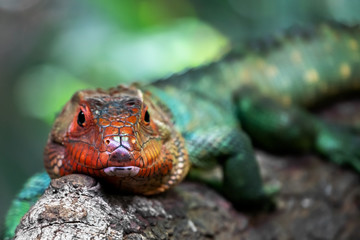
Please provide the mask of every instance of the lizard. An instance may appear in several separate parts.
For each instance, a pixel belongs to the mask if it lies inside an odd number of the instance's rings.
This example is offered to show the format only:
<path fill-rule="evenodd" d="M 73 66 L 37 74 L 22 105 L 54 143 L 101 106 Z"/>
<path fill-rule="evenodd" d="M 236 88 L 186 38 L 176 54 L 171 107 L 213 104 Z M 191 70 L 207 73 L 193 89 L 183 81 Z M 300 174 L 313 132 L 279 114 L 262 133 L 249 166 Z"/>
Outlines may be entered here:
<path fill-rule="evenodd" d="M 81 173 L 93 176 L 111 188 L 137 194 L 149 195 L 161 193 L 181 182 L 186 176 L 191 166 L 209 169 L 220 164 L 223 170 L 221 192 L 236 205 L 261 204 L 272 200 L 274 188 L 264 186 L 251 142 L 255 142 L 268 149 L 311 151 L 324 156 L 329 160 L 340 165 L 347 165 L 360 173 L 360 138 L 346 127 L 327 122 L 314 116 L 307 109 L 320 101 L 343 93 L 360 90 L 360 30 L 356 27 L 351 27 L 323 24 L 316 27 L 311 34 L 284 36 L 276 40 L 271 47 L 258 50 L 256 46 L 245 55 L 235 53 L 227 55 L 222 60 L 146 84 L 122 85 L 108 89 L 82 90 L 74 94 L 55 121 L 44 150 L 44 163 L 47 173 L 38 174 L 31 178 L 14 201 L 8 213 L 6 221 L 6 237 L 11 237 L 20 219 L 46 188 L 52 178 L 74 173 Z"/>

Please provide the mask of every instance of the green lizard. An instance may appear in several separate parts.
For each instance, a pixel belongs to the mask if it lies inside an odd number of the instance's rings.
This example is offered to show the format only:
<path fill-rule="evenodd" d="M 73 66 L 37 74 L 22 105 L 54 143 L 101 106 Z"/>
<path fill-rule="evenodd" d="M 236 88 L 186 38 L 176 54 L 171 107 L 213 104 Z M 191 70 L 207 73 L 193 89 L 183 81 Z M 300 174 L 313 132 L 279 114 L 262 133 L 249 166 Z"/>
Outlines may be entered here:
<path fill-rule="evenodd" d="M 72 173 L 84 173 L 96 177 L 106 184 L 120 190 L 148 195 L 163 192 L 180 182 L 186 175 L 191 165 L 209 169 L 219 163 L 223 169 L 221 192 L 236 205 L 263 203 L 271 199 L 272 192 L 263 186 L 250 139 L 269 149 L 313 151 L 340 165 L 345 164 L 360 172 L 360 138 L 343 127 L 322 121 L 304 109 L 326 98 L 350 91 L 360 91 L 360 50 L 360 31 L 356 28 L 322 25 L 317 27 L 312 36 L 288 36 L 277 40 L 277 44 L 270 49 L 262 51 L 253 50 L 242 57 L 237 54 L 232 54 L 217 62 L 144 85 L 121 86 L 107 90 L 85 90 L 75 93 L 56 120 L 45 149 L 44 159 L 46 171 L 53 178 Z M 6 221 L 6 237 L 11 237 L 21 217 L 44 191 L 51 179 L 44 173 L 32 177 L 10 207 Z"/>

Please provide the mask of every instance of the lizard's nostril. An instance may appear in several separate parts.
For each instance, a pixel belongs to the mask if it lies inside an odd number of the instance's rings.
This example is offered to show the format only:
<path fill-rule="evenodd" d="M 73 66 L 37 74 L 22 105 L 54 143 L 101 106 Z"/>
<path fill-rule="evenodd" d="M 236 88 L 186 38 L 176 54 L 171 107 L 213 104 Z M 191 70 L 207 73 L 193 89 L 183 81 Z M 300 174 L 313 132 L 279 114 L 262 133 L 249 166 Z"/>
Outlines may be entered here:
<path fill-rule="evenodd" d="M 107 136 L 109 137 L 105 137 L 105 140 L 104 138 L 103 142 L 106 147 L 106 150 L 110 152 L 111 152 L 120 146 L 121 142 L 121 138 L 118 136 Z"/>

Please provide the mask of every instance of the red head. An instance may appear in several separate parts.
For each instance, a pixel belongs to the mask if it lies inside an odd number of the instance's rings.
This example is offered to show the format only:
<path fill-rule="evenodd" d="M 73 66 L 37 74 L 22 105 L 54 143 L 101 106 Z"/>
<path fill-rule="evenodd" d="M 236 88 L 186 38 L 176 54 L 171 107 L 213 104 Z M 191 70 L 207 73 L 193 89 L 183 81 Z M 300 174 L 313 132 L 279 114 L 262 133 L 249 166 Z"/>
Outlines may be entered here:
<path fill-rule="evenodd" d="M 77 92 L 65 106 L 55 123 L 45 150 L 45 166 L 50 176 L 57 177 L 73 173 L 82 173 L 100 178 L 120 189 L 145 194 L 157 193 L 165 190 L 182 179 L 188 170 L 187 163 L 187 154 L 182 145 L 182 138 L 174 129 L 168 114 L 153 101 L 150 94 L 143 95 L 141 91 L 133 87 L 126 87 L 121 86 L 105 91 L 100 89 L 96 90 L 86 90 Z"/>

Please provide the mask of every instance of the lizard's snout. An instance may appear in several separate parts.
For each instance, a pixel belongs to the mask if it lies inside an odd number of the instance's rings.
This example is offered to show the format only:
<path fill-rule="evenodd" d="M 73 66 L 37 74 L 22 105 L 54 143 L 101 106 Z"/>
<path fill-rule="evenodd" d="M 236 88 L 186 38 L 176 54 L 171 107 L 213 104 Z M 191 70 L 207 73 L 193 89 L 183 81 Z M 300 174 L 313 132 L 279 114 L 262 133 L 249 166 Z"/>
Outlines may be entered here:
<path fill-rule="evenodd" d="M 128 162 L 132 160 L 132 156 L 128 149 L 121 145 L 121 137 L 117 136 L 112 136 L 110 137 L 106 137 L 104 140 L 105 145 L 107 146 L 107 151 L 110 152 L 109 161 L 115 163 L 117 163 Z"/>
<path fill-rule="evenodd" d="M 128 162 L 132 160 L 131 155 L 128 150 L 122 147 L 119 147 L 110 154 L 110 156 L 109 160 L 112 162 Z"/>

